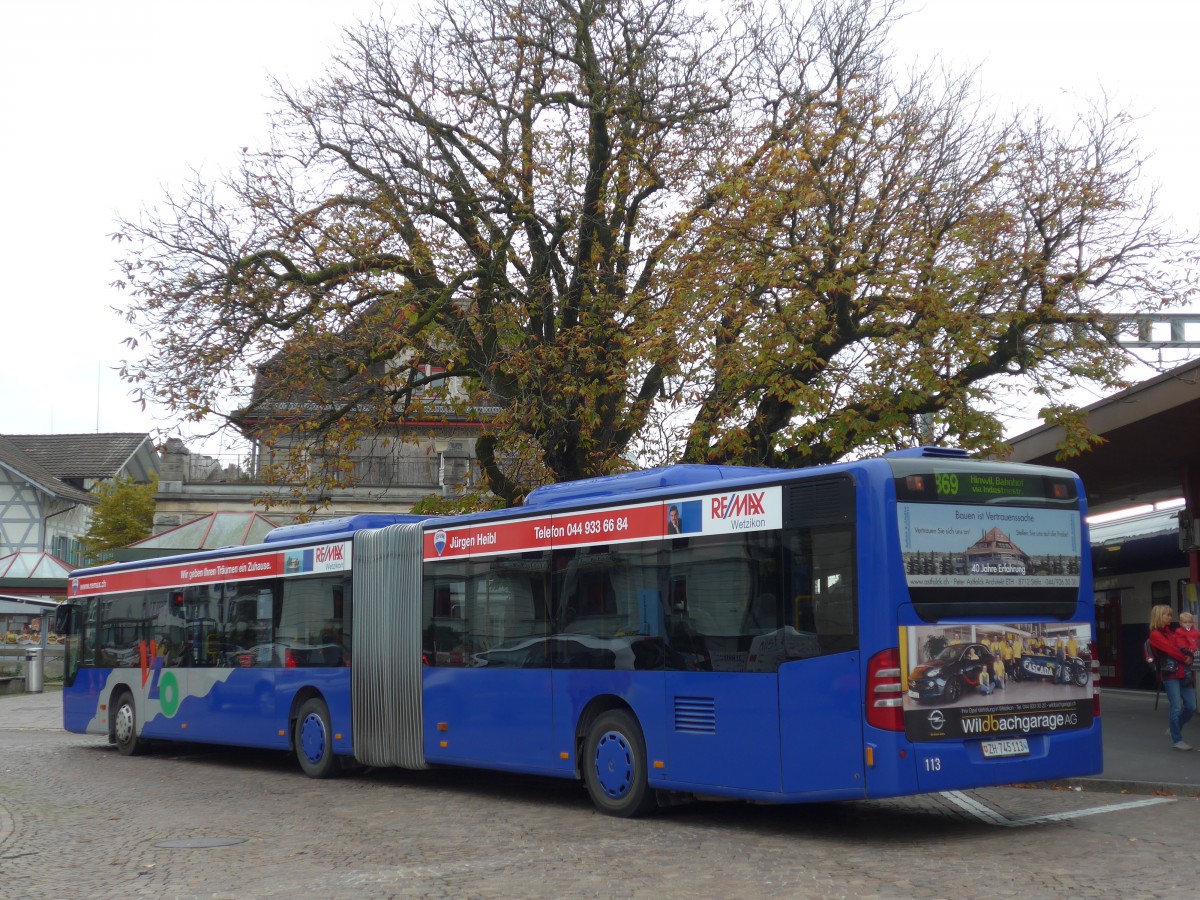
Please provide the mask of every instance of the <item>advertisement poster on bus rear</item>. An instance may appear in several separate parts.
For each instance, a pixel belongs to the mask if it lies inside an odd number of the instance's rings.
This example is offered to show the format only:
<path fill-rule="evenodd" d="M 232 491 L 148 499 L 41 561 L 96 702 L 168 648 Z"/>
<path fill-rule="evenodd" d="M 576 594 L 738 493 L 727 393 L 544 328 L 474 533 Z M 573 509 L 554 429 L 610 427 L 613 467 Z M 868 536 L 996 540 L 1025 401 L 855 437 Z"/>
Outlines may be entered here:
<path fill-rule="evenodd" d="M 1081 525 L 1078 511 L 1037 508 L 925 503 L 898 503 L 900 544 L 906 577 L 910 587 L 1077 587 L 1081 569 Z"/>
<path fill-rule="evenodd" d="M 1088 728 L 1093 718 L 1092 628 L 1088 623 L 974 623 L 900 627 L 903 710 L 906 736 L 913 741 L 974 738 L 997 740 L 995 756 L 1029 752 L 1025 738 L 1031 735 Z"/>

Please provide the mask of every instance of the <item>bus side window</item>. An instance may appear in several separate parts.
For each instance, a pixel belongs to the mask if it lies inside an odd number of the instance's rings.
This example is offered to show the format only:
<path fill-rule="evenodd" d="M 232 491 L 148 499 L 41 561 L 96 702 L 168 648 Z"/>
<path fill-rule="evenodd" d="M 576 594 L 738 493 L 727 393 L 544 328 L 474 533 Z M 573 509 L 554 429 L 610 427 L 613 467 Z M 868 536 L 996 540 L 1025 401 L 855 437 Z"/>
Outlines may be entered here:
<path fill-rule="evenodd" d="M 78 642 L 79 663 L 81 667 L 93 667 L 99 664 L 97 658 L 99 624 L 98 619 L 99 601 L 85 603 L 81 608 L 80 616 Z"/>
<path fill-rule="evenodd" d="M 813 529 L 812 541 L 813 595 L 813 610 L 815 629 L 820 636 L 823 653 L 856 649 L 858 645 L 857 626 L 857 595 L 854 569 L 853 532 L 846 528 Z"/>
<path fill-rule="evenodd" d="M 766 633 L 779 629 L 777 602 L 774 594 L 766 592 L 760 592 L 751 601 L 747 611 L 746 621 L 743 628 L 744 633 L 753 634 Z"/>
<path fill-rule="evenodd" d="M 560 631 L 564 633 L 584 633 L 600 637 L 610 636 L 619 629 L 616 594 L 607 571 L 586 570 L 579 573 L 564 603 L 560 606 L 561 622 Z"/>
<path fill-rule="evenodd" d="M 276 615 L 273 582 L 241 582 L 234 587 L 236 593 L 227 598 L 226 617 L 222 630 L 215 630 L 203 650 L 206 660 L 204 665 L 217 665 L 223 655 L 228 664 L 246 667 L 267 667 L 282 665 L 282 661 L 276 662 L 274 649 L 271 645 L 273 638 L 273 628 Z"/>
<path fill-rule="evenodd" d="M 434 564 L 426 564 L 424 571 L 422 607 L 423 636 L 422 650 L 426 666 L 460 666 L 468 665 L 464 642 L 467 589 L 467 564 L 463 561 Z"/>
<path fill-rule="evenodd" d="M 271 656 L 275 665 L 310 667 L 334 667 L 349 664 L 344 659 L 342 611 L 344 607 L 343 578 L 335 575 L 285 579 L 275 592 L 273 607 L 274 632 L 271 654 L 259 654 L 264 658 Z M 266 613 L 266 599 L 262 598 L 258 614 Z"/>
<path fill-rule="evenodd" d="M 443 585 L 439 586 L 435 586 L 433 594 L 434 609 L 433 616 L 439 618 L 447 618 L 452 617 L 461 618 L 461 615 L 456 616 L 449 586 Z"/>

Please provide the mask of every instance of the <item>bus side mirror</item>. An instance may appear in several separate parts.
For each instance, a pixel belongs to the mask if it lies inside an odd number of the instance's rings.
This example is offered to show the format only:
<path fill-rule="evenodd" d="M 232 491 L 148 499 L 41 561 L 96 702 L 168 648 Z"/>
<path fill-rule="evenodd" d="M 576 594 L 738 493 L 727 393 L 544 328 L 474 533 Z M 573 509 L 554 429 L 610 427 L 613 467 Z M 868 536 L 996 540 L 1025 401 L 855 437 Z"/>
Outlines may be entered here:
<path fill-rule="evenodd" d="M 66 636 L 73 633 L 74 613 L 76 609 L 76 605 L 69 603 L 64 603 L 56 607 L 54 618 L 54 629 L 59 635 Z"/>

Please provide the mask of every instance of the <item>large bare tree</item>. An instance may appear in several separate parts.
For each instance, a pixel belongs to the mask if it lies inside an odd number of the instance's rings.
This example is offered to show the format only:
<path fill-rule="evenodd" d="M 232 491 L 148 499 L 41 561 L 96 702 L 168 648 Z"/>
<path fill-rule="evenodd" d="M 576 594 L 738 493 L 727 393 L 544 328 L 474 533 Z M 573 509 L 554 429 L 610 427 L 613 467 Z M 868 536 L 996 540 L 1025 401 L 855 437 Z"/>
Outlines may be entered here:
<path fill-rule="evenodd" d="M 1156 225 L 1152 203 L 1138 195 L 1137 161 L 1120 116 L 1097 112 L 1065 136 L 1036 120 L 998 123 L 970 102 L 970 79 L 894 78 L 886 52 L 896 3 L 853 0 L 764 9 L 741 3 L 723 20 L 678 0 L 441 0 L 406 27 L 377 20 L 353 29 L 325 79 L 300 92 L 276 86 L 281 107 L 270 148 L 245 155 L 240 170 L 212 184 L 200 179 L 121 228 L 135 356 L 124 373 L 146 395 L 188 419 L 264 417 L 325 447 L 343 447 L 420 409 L 419 388 L 432 377 L 466 379 L 476 401 L 497 407 L 477 447 L 493 492 L 510 502 L 538 483 L 601 474 L 626 466 L 664 421 L 683 421 L 660 450 L 662 458 L 800 465 L 914 440 L 921 431 L 953 431 L 960 446 L 985 447 L 999 442 L 998 420 L 985 403 L 1003 379 L 1022 374 L 1057 409 L 1062 386 L 1083 378 L 1115 383 L 1120 353 L 1104 311 L 1159 307 L 1183 296 L 1166 263 L 1185 245 Z"/>

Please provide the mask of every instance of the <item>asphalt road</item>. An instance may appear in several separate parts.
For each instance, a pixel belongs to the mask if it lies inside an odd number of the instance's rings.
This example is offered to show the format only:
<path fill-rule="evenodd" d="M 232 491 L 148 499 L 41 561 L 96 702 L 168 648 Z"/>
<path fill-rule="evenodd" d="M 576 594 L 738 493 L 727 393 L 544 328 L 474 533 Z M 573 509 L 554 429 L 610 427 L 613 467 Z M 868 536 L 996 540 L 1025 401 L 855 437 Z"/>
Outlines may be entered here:
<path fill-rule="evenodd" d="M 1163 796 L 1156 780 L 1141 780 L 1119 787 L 1131 746 L 1115 752 L 1121 769 L 1078 785 L 988 789 L 886 801 L 784 807 L 700 802 L 631 822 L 598 815 L 581 787 L 565 782 L 474 772 L 364 771 L 331 782 L 306 779 L 289 756 L 187 745 L 163 746 L 145 757 L 123 758 L 101 737 L 67 734 L 60 729 L 57 694 L 0 696 L 0 898 L 152 896 L 158 898 L 304 897 L 628 897 L 633 898 L 762 897 L 999 898 L 1179 897 L 1196 895 L 1195 851 L 1200 805 L 1193 792 Z M 1106 747 L 1122 719 L 1150 726 L 1136 775 L 1189 765 L 1192 777 L 1200 767 L 1200 753 L 1173 752 L 1161 732 L 1166 714 L 1153 715 L 1153 697 L 1106 698 Z"/>

